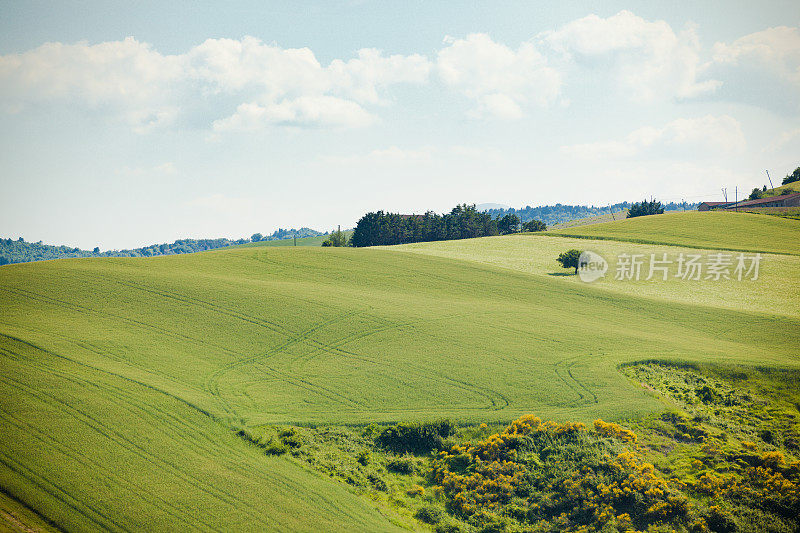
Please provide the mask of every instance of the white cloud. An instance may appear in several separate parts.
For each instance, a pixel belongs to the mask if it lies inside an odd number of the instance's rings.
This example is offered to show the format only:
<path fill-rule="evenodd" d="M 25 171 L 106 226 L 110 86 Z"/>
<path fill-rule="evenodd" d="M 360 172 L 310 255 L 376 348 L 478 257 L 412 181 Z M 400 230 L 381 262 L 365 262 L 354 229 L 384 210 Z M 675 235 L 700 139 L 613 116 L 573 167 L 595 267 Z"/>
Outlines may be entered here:
<path fill-rule="evenodd" d="M 251 129 L 273 124 L 349 127 L 365 126 L 373 121 L 362 105 L 387 103 L 382 94 L 391 86 L 400 83 L 425 83 L 431 67 L 427 59 L 418 55 L 384 55 L 377 49 L 360 49 L 356 58 L 345 61 L 336 58 L 327 66 L 321 65 L 310 49 L 283 49 L 251 37 L 240 39 L 210 39 L 180 55 L 164 55 L 130 37 L 123 40 L 90 45 L 84 42 L 71 45 L 51 42 L 24 53 L 0 56 L 0 94 L 5 112 L 16 112 L 43 102 L 63 103 L 116 113 L 141 134 L 174 121 L 191 106 L 214 105 L 217 100 L 237 99 L 240 105 L 234 115 L 216 120 L 215 130 Z"/>
<path fill-rule="evenodd" d="M 546 44 L 566 61 L 567 65 L 605 71 L 636 100 L 648 102 L 666 98 L 689 98 L 715 91 L 721 83 L 715 80 L 697 80 L 709 66 L 700 60 L 700 46 L 694 30 L 690 27 L 677 34 L 666 21 L 648 21 L 627 11 L 622 11 L 606 19 L 592 15 L 573 21 L 554 31 L 544 32 L 538 36 L 539 41 Z"/>
<path fill-rule="evenodd" d="M 18 111 L 42 101 L 65 101 L 93 109 L 112 108 L 121 113 L 132 126 L 145 128 L 171 120 L 174 116 L 172 99 L 164 97 L 171 84 L 183 76 L 182 59 L 176 56 L 163 56 L 147 45 L 129 37 L 123 40 L 90 45 L 85 42 L 69 45 L 58 43 L 47 43 L 25 53 L 0 56 L 0 96 L 7 111 Z"/>
<path fill-rule="evenodd" d="M 724 65 L 745 66 L 758 70 L 770 71 L 795 85 L 800 85 L 800 28 L 781 26 L 746 35 L 730 44 L 716 43 L 713 49 L 713 57 L 716 62 Z"/>
<path fill-rule="evenodd" d="M 253 131 L 272 124 L 276 125 L 306 127 L 356 127 L 368 125 L 375 119 L 355 102 L 330 96 L 305 96 L 294 99 L 261 105 L 254 103 L 241 104 L 232 116 L 217 120 L 213 124 L 214 132 L 237 131 Z"/>
<path fill-rule="evenodd" d="M 643 127 L 632 132 L 623 140 L 615 140 L 565 146 L 560 149 L 566 155 L 590 159 L 615 158 L 634 156 L 646 150 L 668 150 L 676 148 L 714 152 L 730 152 L 743 149 L 746 144 L 740 123 L 728 115 L 718 116 L 707 115 L 699 118 L 681 118 L 668 123 L 663 128 Z"/>
<path fill-rule="evenodd" d="M 477 107 L 470 113 L 477 117 L 492 117 L 504 119 L 516 119 L 524 116 L 524 109 L 530 105 L 547 106 L 555 100 L 560 92 L 561 78 L 558 72 L 547 65 L 547 61 L 531 42 L 524 43 L 516 50 L 494 41 L 487 34 L 472 34 L 463 39 L 445 38 L 446 47 L 439 51 L 436 64 L 438 74 L 447 85 L 460 91 L 468 97 L 476 101 Z"/>

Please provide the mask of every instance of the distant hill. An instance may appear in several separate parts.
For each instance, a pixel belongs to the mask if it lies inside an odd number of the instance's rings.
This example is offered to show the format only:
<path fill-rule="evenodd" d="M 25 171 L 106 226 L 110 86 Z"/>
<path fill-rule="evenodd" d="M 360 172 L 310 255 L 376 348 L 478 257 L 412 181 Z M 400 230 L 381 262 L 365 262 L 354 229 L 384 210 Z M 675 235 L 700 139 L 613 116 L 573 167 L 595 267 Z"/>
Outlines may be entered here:
<path fill-rule="evenodd" d="M 509 213 L 516 214 L 523 223 L 534 219 L 539 220 L 550 226 L 565 223 L 570 221 L 614 213 L 626 210 L 632 204 L 628 202 L 623 202 L 607 206 L 601 206 L 569 205 L 559 204 L 534 207 L 528 206 L 517 209 L 512 208 L 504 209 L 490 209 L 486 211 L 495 219 Z M 679 204 L 671 202 L 663 205 L 666 211 L 692 210 L 696 208 L 698 204 Z"/>
<path fill-rule="evenodd" d="M 510 206 L 502 204 L 494 203 L 483 203 L 475 206 L 478 211 L 483 211 L 503 209 L 510 209 Z"/>
<path fill-rule="evenodd" d="M 309 228 L 304 227 L 299 229 L 285 229 L 281 228 L 266 236 L 255 234 L 250 238 L 231 240 L 226 238 L 208 239 L 180 239 L 170 243 L 158 244 L 132 249 L 101 251 L 97 248 L 91 251 L 69 246 L 44 244 L 40 241 L 33 243 L 27 242 L 21 237 L 15 240 L 10 238 L 0 238 L 0 265 L 46 260 L 69 258 L 104 257 L 148 257 L 192 253 L 206 251 L 236 245 L 251 243 L 259 244 L 290 239 L 297 235 L 299 240 L 310 238 L 319 238 L 320 242 L 326 234 Z"/>

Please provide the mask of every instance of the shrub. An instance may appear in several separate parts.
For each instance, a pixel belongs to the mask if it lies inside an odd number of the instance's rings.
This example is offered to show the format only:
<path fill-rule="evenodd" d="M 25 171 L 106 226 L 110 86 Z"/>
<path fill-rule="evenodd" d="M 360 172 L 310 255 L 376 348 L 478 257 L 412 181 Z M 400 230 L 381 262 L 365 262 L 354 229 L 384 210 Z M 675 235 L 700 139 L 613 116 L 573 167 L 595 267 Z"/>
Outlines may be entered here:
<path fill-rule="evenodd" d="M 358 454 L 357 461 L 363 466 L 365 466 L 369 464 L 371 460 L 371 454 L 369 450 L 363 450 Z"/>
<path fill-rule="evenodd" d="M 290 428 L 291 429 L 284 430 L 279 433 L 282 443 L 291 448 L 298 448 L 303 444 L 302 438 L 294 429 Z"/>
<path fill-rule="evenodd" d="M 402 457 L 396 458 L 389 461 L 386 466 L 389 471 L 405 475 L 412 475 L 416 470 L 416 465 L 413 458 L 408 456 L 404 456 Z"/>
<path fill-rule="evenodd" d="M 423 522 L 430 524 L 437 524 L 443 520 L 445 512 L 441 508 L 431 505 L 426 505 L 417 510 L 414 517 Z"/>
<path fill-rule="evenodd" d="M 271 439 L 268 443 L 266 443 L 263 448 L 266 455 L 281 455 L 287 452 L 288 448 L 282 442 L 276 441 Z"/>
<path fill-rule="evenodd" d="M 407 495 L 413 497 L 420 496 L 424 495 L 425 491 L 425 490 L 422 486 L 414 484 L 411 488 L 409 488 L 406 492 Z"/>
<path fill-rule="evenodd" d="M 465 530 L 459 524 L 452 522 L 440 522 L 434 529 L 435 533 L 460 533 Z"/>
<path fill-rule="evenodd" d="M 444 446 L 444 439 L 450 436 L 456 427 L 450 420 L 444 420 L 439 422 L 429 423 L 401 423 L 384 429 L 376 439 L 376 443 L 380 446 L 396 453 L 426 454 L 434 450 L 441 450 Z"/>
<path fill-rule="evenodd" d="M 374 488 L 380 491 L 385 492 L 388 490 L 388 486 L 384 479 L 378 475 L 374 473 L 368 473 L 367 478 Z"/>

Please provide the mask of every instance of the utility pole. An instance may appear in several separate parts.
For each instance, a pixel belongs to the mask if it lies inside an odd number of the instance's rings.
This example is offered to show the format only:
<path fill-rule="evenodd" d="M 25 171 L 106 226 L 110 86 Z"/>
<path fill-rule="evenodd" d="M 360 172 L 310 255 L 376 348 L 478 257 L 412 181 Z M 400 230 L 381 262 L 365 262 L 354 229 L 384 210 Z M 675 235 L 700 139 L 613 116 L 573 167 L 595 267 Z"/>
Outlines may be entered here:
<path fill-rule="evenodd" d="M 294 233 L 293 238 L 294 246 L 297 246 L 297 235 L 298 234 Z"/>
<path fill-rule="evenodd" d="M 769 174 L 768 170 L 765 170 L 766 173 L 769 181 L 770 182 L 770 186 L 773 190 L 774 189 L 774 185 L 772 184 L 770 175 Z"/>
<path fill-rule="evenodd" d="M 735 207 L 735 211 L 738 211 L 738 186 L 736 186 L 735 191 L 735 201 L 734 205 Z"/>
<path fill-rule="evenodd" d="M 724 200 L 727 204 L 728 200 L 727 195 L 727 190 L 726 188 L 722 188 L 722 192 L 724 197 Z"/>
<path fill-rule="evenodd" d="M 685 213 L 686 209 L 686 203 L 684 199 L 680 200 L 682 201 L 683 210 Z"/>
<path fill-rule="evenodd" d="M 615 221 L 615 216 L 612 208 L 610 204 L 609 205 L 609 210 L 612 216 L 612 220 Z"/>

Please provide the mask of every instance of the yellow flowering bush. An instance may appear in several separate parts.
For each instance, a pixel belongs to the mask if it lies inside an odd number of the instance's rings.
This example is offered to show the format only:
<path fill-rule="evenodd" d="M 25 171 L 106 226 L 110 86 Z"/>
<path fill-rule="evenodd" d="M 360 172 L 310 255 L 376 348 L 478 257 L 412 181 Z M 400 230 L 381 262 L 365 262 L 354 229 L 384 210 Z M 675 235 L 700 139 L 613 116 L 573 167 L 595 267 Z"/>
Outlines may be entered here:
<path fill-rule="evenodd" d="M 636 444 L 636 434 L 618 425 L 597 420 L 592 431 L 580 423 L 558 423 L 527 415 L 514 421 L 502 432 L 474 442 L 462 443 L 440 453 L 434 462 L 433 479 L 447 499 L 448 510 L 478 527 L 486 527 L 485 516 L 500 516 L 533 526 L 568 531 L 591 531 L 609 527 L 622 531 L 644 529 L 655 524 L 687 523 L 688 500 L 655 470 L 654 466 L 644 461 L 638 451 L 625 449 L 624 445 Z"/>

